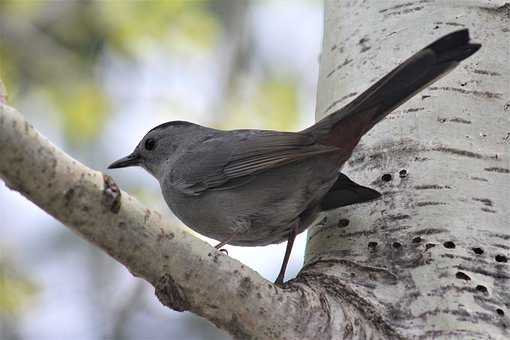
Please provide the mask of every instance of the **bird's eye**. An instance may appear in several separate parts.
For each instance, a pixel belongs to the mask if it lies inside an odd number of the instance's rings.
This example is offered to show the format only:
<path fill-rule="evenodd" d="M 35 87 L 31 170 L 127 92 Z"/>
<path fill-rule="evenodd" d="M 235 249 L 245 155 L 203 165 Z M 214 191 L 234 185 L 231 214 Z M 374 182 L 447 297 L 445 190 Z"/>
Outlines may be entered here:
<path fill-rule="evenodd" d="M 150 138 L 146 140 L 144 145 L 145 147 L 145 149 L 150 151 L 154 149 L 156 145 L 156 143 L 154 139 Z"/>

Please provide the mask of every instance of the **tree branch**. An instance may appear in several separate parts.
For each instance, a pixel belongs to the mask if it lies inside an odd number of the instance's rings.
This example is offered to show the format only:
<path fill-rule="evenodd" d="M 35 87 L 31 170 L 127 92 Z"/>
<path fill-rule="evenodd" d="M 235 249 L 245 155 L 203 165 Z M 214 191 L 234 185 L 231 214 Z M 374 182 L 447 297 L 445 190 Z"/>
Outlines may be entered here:
<path fill-rule="evenodd" d="M 315 308 L 301 308 L 300 304 L 305 303 L 309 306 L 314 306 L 315 294 L 305 288 L 283 289 L 275 286 L 250 269 L 189 234 L 186 230 L 172 225 L 157 212 L 143 206 L 135 199 L 119 189 L 111 177 L 88 168 L 64 153 L 41 135 L 14 109 L 5 104 L 6 93 L 0 81 L 0 176 L 9 188 L 17 191 L 87 240 L 105 251 L 127 267 L 133 275 L 144 278 L 154 286 L 158 297 L 163 304 L 178 311 L 190 310 L 206 318 L 235 336 L 244 338 L 297 337 L 297 330 L 293 330 L 297 320 L 310 320 L 321 304 L 316 304 Z"/>

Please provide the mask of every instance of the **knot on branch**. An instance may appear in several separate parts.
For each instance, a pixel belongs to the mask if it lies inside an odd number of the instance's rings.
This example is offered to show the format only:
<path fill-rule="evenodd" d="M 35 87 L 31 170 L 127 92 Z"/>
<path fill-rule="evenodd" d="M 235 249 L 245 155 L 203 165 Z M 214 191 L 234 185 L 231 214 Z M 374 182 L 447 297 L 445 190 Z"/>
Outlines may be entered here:
<path fill-rule="evenodd" d="M 176 311 L 181 312 L 189 310 L 190 307 L 188 302 L 182 291 L 182 289 L 173 279 L 169 274 L 165 274 L 164 276 L 159 279 L 155 286 L 155 293 L 158 298 L 162 304 Z"/>
<path fill-rule="evenodd" d="M 103 174 L 104 185 L 103 194 L 103 198 L 102 202 L 105 207 L 110 211 L 116 214 L 120 211 L 121 203 L 121 192 L 118 186 L 110 176 Z"/>

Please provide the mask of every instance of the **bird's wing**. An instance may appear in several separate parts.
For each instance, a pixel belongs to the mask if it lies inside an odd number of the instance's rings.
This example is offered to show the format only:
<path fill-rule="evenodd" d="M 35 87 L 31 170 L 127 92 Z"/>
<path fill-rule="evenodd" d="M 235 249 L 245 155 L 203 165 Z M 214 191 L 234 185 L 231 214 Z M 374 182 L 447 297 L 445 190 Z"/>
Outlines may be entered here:
<path fill-rule="evenodd" d="M 254 176 L 263 172 L 286 164 L 322 154 L 338 152 L 338 148 L 316 144 L 314 138 L 305 134 L 258 130 L 238 130 L 227 132 L 220 136 L 206 140 L 196 145 L 188 152 L 178 159 L 174 166 L 172 185 L 187 194 L 197 195 L 207 190 L 224 190 L 243 185 L 255 178 Z"/>

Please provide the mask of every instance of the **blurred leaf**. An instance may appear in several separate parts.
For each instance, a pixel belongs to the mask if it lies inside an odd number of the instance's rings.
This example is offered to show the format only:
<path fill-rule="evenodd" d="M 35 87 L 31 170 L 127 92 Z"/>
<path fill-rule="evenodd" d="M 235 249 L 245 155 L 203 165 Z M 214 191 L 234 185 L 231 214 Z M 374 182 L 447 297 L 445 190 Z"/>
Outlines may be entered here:
<path fill-rule="evenodd" d="M 292 130 L 298 125 L 299 121 L 297 86 L 297 80 L 290 77 L 285 77 L 278 75 L 270 75 L 269 79 L 262 80 L 262 83 L 258 84 L 254 91 L 246 97 L 243 97 L 239 94 L 233 95 L 228 107 L 229 114 L 228 118 L 224 123 L 223 128 L 252 128 L 269 129 L 287 131 Z"/>
<path fill-rule="evenodd" d="M 71 143 L 77 144 L 95 139 L 99 134 L 110 111 L 110 107 L 108 99 L 102 91 L 93 83 L 74 84 L 74 87 L 57 91 L 51 93 L 51 96 L 56 106 L 60 108 L 62 116 L 65 133 Z"/>
<path fill-rule="evenodd" d="M 257 106 L 257 111 L 268 127 L 272 129 L 281 130 L 287 130 L 291 129 L 297 125 L 299 116 L 298 111 L 297 85 L 295 80 L 288 78 L 273 78 L 262 84 L 256 100 Z"/>
<path fill-rule="evenodd" d="M 19 16 L 32 17 L 36 15 L 41 9 L 45 5 L 43 1 L 31 1 L 9 0 L 2 0 L 0 3 L 0 7 L 1 11 L 7 15 L 15 15 Z"/>
<path fill-rule="evenodd" d="M 143 38 L 163 42 L 162 38 L 167 37 L 169 47 L 178 48 L 184 43 L 193 43 L 196 47 L 209 48 L 213 46 L 219 29 L 219 24 L 204 5 L 204 1 L 132 1 L 128 2 L 108 1 L 99 2 L 101 17 L 105 19 L 103 23 L 109 30 L 109 40 L 112 45 L 121 50 L 125 50 L 135 40 Z"/>
<path fill-rule="evenodd" d="M 20 82 L 19 80 L 20 76 L 19 71 L 16 66 L 16 62 L 10 58 L 10 54 L 3 47 L 1 43 L 1 34 L 0 37 L 0 78 L 4 83 L 8 91 L 9 102 L 12 102 L 16 98 L 20 91 Z"/>
<path fill-rule="evenodd" d="M 0 259 L 0 312 L 11 314 L 20 314 L 30 303 L 38 292 L 38 290 L 34 283 L 27 278 L 20 275 L 14 271 L 12 264 L 6 263 L 6 259 Z"/>

